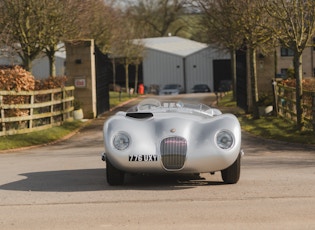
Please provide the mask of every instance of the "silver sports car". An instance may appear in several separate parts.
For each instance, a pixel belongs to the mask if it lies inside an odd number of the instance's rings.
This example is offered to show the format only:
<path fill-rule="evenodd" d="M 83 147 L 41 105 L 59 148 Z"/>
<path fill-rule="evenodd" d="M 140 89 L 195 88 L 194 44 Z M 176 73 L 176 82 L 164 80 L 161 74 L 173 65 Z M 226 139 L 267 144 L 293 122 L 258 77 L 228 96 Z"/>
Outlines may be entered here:
<path fill-rule="evenodd" d="M 241 157 L 243 153 L 241 146 L 241 128 L 238 120 L 233 114 L 223 114 L 217 109 L 209 107 L 203 104 L 187 104 L 180 102 L 161 101 L 154 99 L 145 99 L 136 106 L 125 112 L 118 112 L 104 123 L 103 131 L 104 137 L 105 151 L 102 155 L 102 160 L 106 161 L 106 166 L 107 182 L 111 185 L 123 185 L 125 173 L 157 174 L 195 174 L 208 172 L 212 174 L 220 170 L 223 181 L 229 184 L 233 184 L 238 182 L 240 174 Z"/>

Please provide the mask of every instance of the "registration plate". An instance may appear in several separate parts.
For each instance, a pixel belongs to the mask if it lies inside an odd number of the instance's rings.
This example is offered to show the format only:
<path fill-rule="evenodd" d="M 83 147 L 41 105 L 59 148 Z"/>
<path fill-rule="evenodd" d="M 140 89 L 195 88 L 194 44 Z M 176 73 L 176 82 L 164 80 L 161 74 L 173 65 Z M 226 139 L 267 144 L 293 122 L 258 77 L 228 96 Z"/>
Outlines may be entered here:
<path fill-rule="evenodd" d="M 145 162 L 159 161 L 158 160 L 158 156 L 156 155 L 129 155 L 129 161 Z"/>

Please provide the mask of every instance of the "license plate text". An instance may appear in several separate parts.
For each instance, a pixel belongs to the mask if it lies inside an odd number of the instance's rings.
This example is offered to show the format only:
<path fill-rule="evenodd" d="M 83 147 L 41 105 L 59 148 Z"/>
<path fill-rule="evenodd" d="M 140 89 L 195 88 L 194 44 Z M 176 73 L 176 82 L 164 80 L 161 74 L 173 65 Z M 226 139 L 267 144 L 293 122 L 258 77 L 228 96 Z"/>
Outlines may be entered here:
<path fill-rule="evenodd" d="M 158 156 L 156 155 L 129 155 L 129 161 L 147 162 L 156 161 L 158 161 Z"/>

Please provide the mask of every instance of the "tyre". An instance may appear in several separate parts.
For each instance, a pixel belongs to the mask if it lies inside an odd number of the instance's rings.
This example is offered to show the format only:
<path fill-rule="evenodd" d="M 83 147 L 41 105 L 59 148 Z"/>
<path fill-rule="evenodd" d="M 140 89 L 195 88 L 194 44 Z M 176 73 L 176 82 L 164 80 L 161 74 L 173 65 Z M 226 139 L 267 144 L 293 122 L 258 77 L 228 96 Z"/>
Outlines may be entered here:
<path fill-rule="evenodd" d="M 221 176 L 224 182 L 224 183 L 229 184 L 233 184 L 237 183 L 240 177 L 240 173 L 241 159 L 241 154 L 239 154 L 237 158 L 233 164 L 227 168 L 221 171 Z"/>
<path fill-rule="evenodd" d="M 108 159 L 106 159 L 106 169 L 107 183 L 110 185 L 122 185 L 124 182 L 124 172 L 114 167 Z"/>

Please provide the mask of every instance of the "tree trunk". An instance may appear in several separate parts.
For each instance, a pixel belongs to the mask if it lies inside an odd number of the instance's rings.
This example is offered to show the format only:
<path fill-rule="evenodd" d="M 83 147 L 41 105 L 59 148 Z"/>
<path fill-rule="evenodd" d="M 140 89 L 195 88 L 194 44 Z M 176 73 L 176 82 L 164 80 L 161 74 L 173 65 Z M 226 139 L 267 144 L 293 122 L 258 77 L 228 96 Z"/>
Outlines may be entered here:
<path fill-rule="evenodd" d="M 253 117 L 254 119 L 258 119 L 260 118 L 258 104 L 258 93 L 257 78 L 256 59 L 256 49 L 250 48 L 249 47 L 250 57 L 250 67 L 251 85 L 251 93 L 252 99 Z"/>
<path fill-rule="evenodd" d="M 32 71 L 32 61 L 30 57 L 26 55 L 22 58 L 23 64 L 23 65 L 25 69 L 26 70 L 30 72 Z"/>
<path fill-rule="evenodd" d="M 125 65 L 125 80 L 126 84 L 125 85 L 126 89 L 126 93 L 129 93 L 129 64 L 126 60 Z"/>
<path fill-rule="evenodd" d="M 233 87 L 233 101 L 236 101 L 237 89 L 237 83 L 236 66 L 236 51 L 235 49 L 231 49 L 230 53 L 231 55 L 231 72 Z"/>
<path fill-rule="evenodd" d="M 55 67 L 56 61 L 55 54 L 57 50 L 57 45 L 50 45 L 46 50 L 45 48 L 45 53 L 48 58 L 49 62 L 49 75 L 53 77 L 56 77 L 56 65 Z"/>
<path fill-rule="evenodd" d="M 55 60 L 55 56 L 53 53 L 52 55 L 48 55 L 49 63 L 49 72 L 50 76 L 55 77 L 56 77 L 56 71 Z"/>
<path fill-rule="evenodd" d="M 296 81 L 296 104 L 297 122 L 297 127 L 300 131 L 303 127 L 303 120 L 302 116 L 303 112 L 302 105 L 301 103 L 303 94 L 302 81 L 302 66 L 301 68 L 302 62 L 302 56 L 299 52 L 295 52 L 294 58 L 293 63 L 294 61 L 294 67 L 295 73 L 294 73 Z"/>
<path fill-rule="evenodd" d="M 275 48 L 274 53 L 274 78 L 278 77 L 277 76 L 278 63 L 277 56 L 277 51 Z"/>
<path fill-rule="evenodd" d="M 113 68 L 113 91 L 116 91 L 116 64 L 115 59 L 114 57 L 112 62 Z"/>
<path fill-rule="evenodd" d="M 134 67 L 136 67 L 135 72 L 135 87 L 134 88 L 136 94 L 138 91 L 138 86 L 137 88 L 138 84 L 138 76 L 139 68 L 139 64 L 135 64 L 137 65 Z"/>

